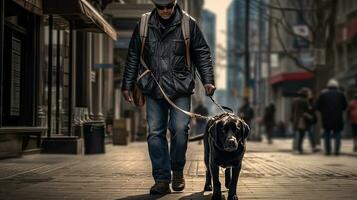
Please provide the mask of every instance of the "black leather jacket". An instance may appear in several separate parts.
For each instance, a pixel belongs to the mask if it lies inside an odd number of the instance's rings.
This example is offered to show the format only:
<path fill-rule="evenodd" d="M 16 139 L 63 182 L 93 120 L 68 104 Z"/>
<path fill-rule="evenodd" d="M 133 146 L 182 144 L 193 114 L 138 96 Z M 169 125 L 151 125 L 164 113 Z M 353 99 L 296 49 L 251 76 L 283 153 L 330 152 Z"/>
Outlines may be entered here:
<path fill-rule="evenodd" d="M 148 25 L 148 31 L 144 49 L 143 57 L 146 63 L 166 93 L 171 98 L 175 98 L 192 94 L 194 87 L 194 71 L 185 64 L 186 60 L 185 56 L 186 47 L 183 38 L 181 26 L 182 11 L 179 6 L 176 6 L 172 22 L 168 29 L 162 34 L 159 27 L 159 17 L 155 9 L 151 14 Z M 214 84 L 214 76 L 210 51 L 209 47 L 195 21 L 191 17 L 190 22 L 190 49 L 191 61 L 200 74 L 203 84 Z M 136 79 L 145 69 L 140 62 L 140 53 L 141 43 L 139 31 L 140 21 L 135 28 L 129 46 L 126 64 L 122 84 L 122 90 L 133 90 Z M 163 96 L 151 76 L 145 76 L 137 82 L 139 88 L 141 88 L 144 94 L 149 95 L 154 98 L 162 98 Z"/>

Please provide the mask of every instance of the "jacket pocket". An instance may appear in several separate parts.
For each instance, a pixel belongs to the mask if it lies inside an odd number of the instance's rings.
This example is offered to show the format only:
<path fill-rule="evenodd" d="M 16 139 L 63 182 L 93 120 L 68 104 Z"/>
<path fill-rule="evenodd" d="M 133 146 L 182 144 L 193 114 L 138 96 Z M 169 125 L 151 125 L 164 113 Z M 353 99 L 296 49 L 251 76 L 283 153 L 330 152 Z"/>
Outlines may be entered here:
<path fill-rule="evenodd" d="M 147 55 L 153 55 L 156 49 L 156 41 L 154 40 L 145 40 L 145 42 L 144 53 L 142 54 Z"/>
<path fill-rule="evenodd" d="M 172 71 L 173 82 L 176 93 L 179 94 L 183 95 L 192 94 L 195 86 L 195 82 L 193 76 L 191 72 L 187 70 L 184 70 L 180 71 Z"/>
<path fill-rule="evenodd" d="M 184 40 L 173 40 L 174 46 L 174 54 L 178 56 L 184 56 L 185 52 L 185 45 Z"/>

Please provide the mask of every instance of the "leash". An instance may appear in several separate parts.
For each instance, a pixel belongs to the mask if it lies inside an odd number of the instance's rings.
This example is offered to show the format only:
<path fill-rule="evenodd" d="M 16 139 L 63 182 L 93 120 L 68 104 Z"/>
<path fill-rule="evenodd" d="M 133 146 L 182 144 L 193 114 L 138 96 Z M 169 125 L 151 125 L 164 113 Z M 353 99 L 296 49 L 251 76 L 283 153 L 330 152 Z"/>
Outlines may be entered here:
<path fill-rule="evenodd" d="M 208 120 L 212 118 L 213 117 L 208 116 L 204 116 L 200 114 L 191 112 L 184 110 L 176 105 L 166 94 L 165 92 L 150 69 L 149 69 L 144 60 L 142 56 L 140 56 L 140 61 L 142 64 L 146 69 L 137 79 L 138 80 L 142 78 L 145 74 L 150 73 L 150 74 L 153 78 L 167 102 L 173 107 L 177 109 L 187 115 L 191 118 L 195 118 L 206 119 Z M 231 113 L 233 113 L 232 109 L 222 106 L 215 101 L 212 96 L 209 96 L 209 97 L 214 104 L 224 112 L 222 113 L 228 113 L 224 108 L 231 111 Z M 196 72 L 196 73 L 201 81 L 202 83 L 202 80 L 197 71 Z M 143 47 L 142 45 L 141 52 L 143 52 Z"/>
<path fill-rule="evenodd" d="M 172 101 L 166 94 L 163 89 L 158 82 L 154 75 L 151 73 L 152 76 L 155 82 L 158 86 L 161 92 L 168 103 L 175 108 L 187 115 L 191 117 L 192 118 L 211 119 L 210 118 L 212 117 L 207 116 L 203 116 L 203 115 L 187 111 L 186 111 L 179 107 L 173 102 Z"/>
<path fill-rule="evenodd" d="M 173 107 L 177 109 L 192 118 L 211 119 L 213 117 L 208 116 L 204 116 L 200 114 L 191 112 L 184 110 L 176 105 L 166 94 L 165 92 L 151 71 L 150 72 L 150 73 L 153 78 L 155 82 L 158 86 L 161 92 L 168 103 Z M 225 108 L 233 112 L 230 108 L 222 106 L 215 101 L 212 96 L 209 96 L 209 97 L 216 106 L 221 109 L 224 113 L 229 113 L 223 108 Z M 199 79 L 201 80 L 200 76 Z"/>
<path fill-rule="evenodd" d="M 225 113 L 227 113 L 225 109 L 219 104 L 214 100 L 212 96 L 208 96 L 215 105 Z M 197 77 L 198 75 L 198 77 L 200 80 L 202 84 L 202 80 L 200 76 L 196 70 L 195 71 Z M 230 110 L 233 112 L 231 109 Z"/>

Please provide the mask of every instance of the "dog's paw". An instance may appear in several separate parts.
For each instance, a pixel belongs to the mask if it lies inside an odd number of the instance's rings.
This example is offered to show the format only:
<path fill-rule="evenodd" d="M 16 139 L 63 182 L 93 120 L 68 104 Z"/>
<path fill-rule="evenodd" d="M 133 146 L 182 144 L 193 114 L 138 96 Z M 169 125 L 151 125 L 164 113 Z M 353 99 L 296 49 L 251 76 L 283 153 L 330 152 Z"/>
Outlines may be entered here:
<path fill-rule="evenodd" d="M 225 200 L 225 196 L 222 194 L 218 194 L 216 195 L 212 195 L 211 200 Z"/>
<path fill-rule="evenodd" d="M 234 194 L 236 195 L 230 195 L 228 196 L 228 200 L 238 200 L 238 195 Z"/>
<path fill-rule="evenodd" d="M 212 191 L 212 185 L 208 184 L 204 186 L 204 191 Z"/>

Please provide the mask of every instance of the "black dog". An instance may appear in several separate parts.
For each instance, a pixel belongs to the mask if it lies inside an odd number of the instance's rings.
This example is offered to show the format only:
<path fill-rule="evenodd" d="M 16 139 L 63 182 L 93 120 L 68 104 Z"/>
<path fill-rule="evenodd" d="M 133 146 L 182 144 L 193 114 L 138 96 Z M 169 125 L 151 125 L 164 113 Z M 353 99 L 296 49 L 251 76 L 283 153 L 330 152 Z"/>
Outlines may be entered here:
<path fill-rule="evenodd" d="M 232 113 L 224 113 L 224 114 L 216 116 L 208 121 L 205 133 L 201 135 L 191 138 L 190 141 L 194 141 L 204 139 L 204 159 L 207 171 L 206 172 L 206 182 L 204 187 L 204 191 L 212 191 L 212 187 L 211 180 L 213 180 L 213 194 L 211 200 L 219 200 L 223 199 L 221 189 L 221 184 L 219 180 L 219 166 L 226 168 L 225 173 L 225 185 L 228 190 L 229 188 L 228 200 L 238 200 L 237 191 L 237 186 L 243 158 L 245 151 L 245 144 L 250 130 L 247 124 L 243 120 Z"/>

